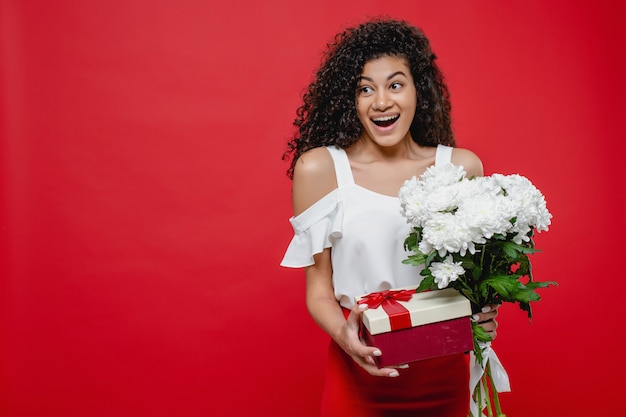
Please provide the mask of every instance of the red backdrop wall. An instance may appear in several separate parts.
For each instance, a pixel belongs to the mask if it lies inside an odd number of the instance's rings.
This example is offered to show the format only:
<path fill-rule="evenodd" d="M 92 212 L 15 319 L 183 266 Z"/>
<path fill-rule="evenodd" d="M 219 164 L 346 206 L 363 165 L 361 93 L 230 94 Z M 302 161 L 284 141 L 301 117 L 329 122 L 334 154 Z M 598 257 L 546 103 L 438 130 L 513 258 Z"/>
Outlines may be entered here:
<path fill-rule="evenodd" d="M 521 311 L 504 306 L 496 349 L 510 375 L 514 392 L 501 395 L 508 417 L 623 415 L 622 385 L 610 382 L 626 372 L 619 338 L 623 323 L 622 266 L 625 204 L 623 167 L 626 133 L 624 4 L 619 1 L 397 1 L 225 2 L 149 0 L 92 2 L 2 0 L 1 5 L 0 152 L 0 262 L 0 414 L 7 417 L 78 416 L 316 416 L 327 340 L 304 311 L 304 274 L 277 266 L 290 237 L 290 187 L 281 158 L 301 92 L 311 77 L 325 43 L 342 27 L 379 13 L 409 20 L 423 28 L 431 40 L 450 85 L 457 142 L 481 155 L 487 171 L 528 175 L 545 194 L 554 218 L 550 232 L 539 235 L 534 265 L 537 279 L 559 281 L 560 287 L 543 291 L 530 326 Z"/>

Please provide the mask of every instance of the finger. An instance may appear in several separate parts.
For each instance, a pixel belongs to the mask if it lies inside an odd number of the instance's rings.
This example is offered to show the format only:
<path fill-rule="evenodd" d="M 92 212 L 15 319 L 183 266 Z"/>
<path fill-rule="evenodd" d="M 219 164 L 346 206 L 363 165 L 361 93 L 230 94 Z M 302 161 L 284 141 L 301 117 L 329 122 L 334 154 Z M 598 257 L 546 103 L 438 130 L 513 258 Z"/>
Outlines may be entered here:
<path fill-rule="evenodd" d="M 480 324 L 494 319 L 495 317 L 496 316 L 492 313 L 475 313 L 477 314 L 473 314 L 470 318 L 471 320 Z"/>
<path fill-rule="evenodd" d="M 351 324 L 358 324 L 362 315 L 364 311 L 368 309 L 368 308 L 367 304 L 357 304 L 350 310 L 350 314 L 348 316 L 347 321 Z"/>
<path fill-rule="evenodd" d="M 378 357 L 382 355 L 382 351 L 374 346 L 368 346 L 362 343 L 351 346 L 351 350 L 354 355 L 363 358 L 367 357 L 372 358 Z"/>
<path fill-rule="evenodd" d="M 359 358 L 364 360 L 364 364 L 371 365 L 375 366 L 377 370 L 379 369 L 376 363 L 375 357 L 381 356 L 382 354 L 379 349 L 375 349 L 372 356 L 366 356 Z M 409 364 L 401 364 L 393 366 L 388 366 L 384 369 L 382 373 L 387 376 L 388 373 L 394 370 L 401 369 L 405 369 L 409 368 Z M 380 372 L 375 372 L 376 376 L 380 374 Z M 392 377 L 396 374 L 392 375 Z M 359 362 L 359 360 L 356 361 Z"/>
<path fill-rule="evenodd" d="M 477 323 L 482 327 L 487 331 L 488 331 L 491 329 L 496 327 L 496 322 L 493 320 L 484 320 Z"/>
<path fill-rule="evenodd" d="M 498 325 L 497 321 L 493 320 L 488 320 L 486 321 L 477 323 L 489 334 L 495 333 L 496 329 L 497 329 Z"/>
<path fill-rule="evenodd" d="M 377 367 L 377 372 L 379 372 L 382 376 L 393 377 L 391 378 L 399 376 L 399 371 L 396 369 L 389 367 L 384 367 L 386 368 L 382 368 L 378 369 Z"/>
<path fill-rule="evenodd" d="M 488 312 L 494 315 L 495 318 L 498 314 L 498 310 L 501 306 L 501 304 L 491 304 L 489 305 L 490 311 Z"/>
<path fill-rule="evenodd" d="M 365 364 L 365 362 L 362 366 L 364 370 L 371 374 L 371 375 L 385 377 L 391 377 L 391 378 L 399 376 L 399 371 L 396 369 L 388 367 L 383 368 L 379 368 L 374 365 Z"/>
<path fill-rule="evenodd" d="M 381 350 L 375 347 L 371 346 L 363 345 L 362 344 L 357 346 L 353 346 L 352 353 L 353 351 L 353 357 L 356 357 L 358 363 L 361 359 L 364 362 L 372 365 L 376 365 L 376 358 L 382 356 Z"/>
<path fill-rule="evenodd" d="M 497 332 L 494 328 L 493 330 L 487 331 L 486 330 L 487 335 L 489 335 L 490 336 L 492 341 L 496 338 L 497 334 Z"/>
<path fill-rule="evenodd" d="M 473 322 L 477 322 L 480 323 L 485 321 L 489 319 L 488 318 L 487 314 L 491 311 L 491 307 L 488 305 L 481 307 L 481 310 L 472 315 L 470 318 Z"/>
<path fill-rule="evenodd" d="M 408 364 L 403 364 L 391 367 L 379 368 L 376 363 L 375 357 L 381 356 L 382 352 L 378 348 L 362 346 L 360 349 L 355 349 L 366 353 L 362 355 L 356 354 L 356 352 L 352 354 L 353 359 L 365 370 L 372 375 L 378 376 L 393 377 L 399 376 L 398 369 L 404 369 L 408 368 Z"/>
<path fill-rule="evenodd" d="M 486 321 L 495 319 L 498 315 L 498 309 L 501 305 L 487 305 L 482 307 L 481 311 L 471 316 L 471 320 L 477 322 L 481 323 Z"/>

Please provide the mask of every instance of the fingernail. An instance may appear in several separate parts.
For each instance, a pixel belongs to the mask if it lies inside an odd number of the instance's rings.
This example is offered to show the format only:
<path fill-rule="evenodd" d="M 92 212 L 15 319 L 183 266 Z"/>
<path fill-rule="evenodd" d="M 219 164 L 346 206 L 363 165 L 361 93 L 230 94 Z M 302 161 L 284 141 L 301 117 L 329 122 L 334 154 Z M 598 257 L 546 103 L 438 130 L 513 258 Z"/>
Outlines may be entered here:
<path fill-rule="evenodd" d="M 491 307 L 489 306 L 484 306 L 481 310 L 482 313 L 486 313 L 490 311 L 491 311 Z"/>
<path fill-rule="evenodd" d="M 479 320 L 479 316 L 476 314 L 475 314 L 471 316 L 471 320 L 475 322 Z"/>
<path fill-rule="evenodd" d="M 375 350 L 372 354 L 375 356 L 381 356 L 382 354 L 383 353 L 379 350 Z"/>
<path fill-rule="evenodd" d="M 358 307 L 359 309 L 363 310 L 367 308 L 369 306 L 366 304 L 359 304 Z"/>
<path fill-rule="evenodd" d="M 399 376 L 399 372 L 397 371 L 393 371 L 389 373 L 388 376 L 391 377 L 395 377 Z"/>
<path fill-rule="evenodd" d="M 409 364 L 403 364 L 398 367 L 401 369 L 405 369 L 409 368 Z"/>

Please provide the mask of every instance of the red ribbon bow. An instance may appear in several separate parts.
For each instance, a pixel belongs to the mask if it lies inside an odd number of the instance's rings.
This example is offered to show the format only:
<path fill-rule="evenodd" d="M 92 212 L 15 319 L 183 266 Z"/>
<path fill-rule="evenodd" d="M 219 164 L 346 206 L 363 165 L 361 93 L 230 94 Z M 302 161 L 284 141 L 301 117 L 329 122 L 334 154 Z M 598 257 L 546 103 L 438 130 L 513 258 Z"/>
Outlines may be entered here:
<path fill-rule="evenodd" d="M 369 294 L 358 301 L 357 304 L 367 304 L 369 308 L 377 308 L 381 306 L 388 315 L 390 320 L 391 330 L 397 330 L 412 327 L 409 311 L 397 301 L 409 301 L 416 292 L 415 290 L 385 290 Z"/>

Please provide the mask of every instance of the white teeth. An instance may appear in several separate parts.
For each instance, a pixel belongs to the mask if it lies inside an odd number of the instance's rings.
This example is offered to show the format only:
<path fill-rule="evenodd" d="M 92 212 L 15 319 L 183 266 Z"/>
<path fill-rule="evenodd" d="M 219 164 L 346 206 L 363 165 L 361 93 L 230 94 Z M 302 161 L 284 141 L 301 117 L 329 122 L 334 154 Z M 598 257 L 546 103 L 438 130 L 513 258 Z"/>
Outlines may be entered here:
<path fill-rule="evenodd" d="M 393 120 L 399 117 L 397 116 L 387 116 L 383 117 L 373 118 L 372 120 L 376 122 L 383 122 Z"/>

